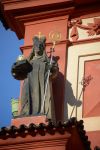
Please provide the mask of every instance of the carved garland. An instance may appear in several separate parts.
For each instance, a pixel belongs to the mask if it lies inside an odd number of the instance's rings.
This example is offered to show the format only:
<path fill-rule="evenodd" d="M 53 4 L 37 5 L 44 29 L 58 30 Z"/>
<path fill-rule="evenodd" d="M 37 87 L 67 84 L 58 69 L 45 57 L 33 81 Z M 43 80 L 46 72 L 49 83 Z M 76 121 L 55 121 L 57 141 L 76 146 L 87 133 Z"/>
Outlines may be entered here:
<path fill-rule="evenodd" d="M 82 19 L 78 18 L 79 19 L 73 20 L 68 22 L 68 27 L 71 28 L 72 28 L 70 35 L 70 36 L 72 39 L 72 41 L 77 41 L 79 37 L 79 35 L 77 27 L 84 30 L 87 30 L 88 36 L 92 36 L 96 34 L 97 35 L 99 35 L 100 33 L 100 18 L 94 18 L 94 23 L 88 23 L 87 25 L 83 25 L 82 23 Z"/>

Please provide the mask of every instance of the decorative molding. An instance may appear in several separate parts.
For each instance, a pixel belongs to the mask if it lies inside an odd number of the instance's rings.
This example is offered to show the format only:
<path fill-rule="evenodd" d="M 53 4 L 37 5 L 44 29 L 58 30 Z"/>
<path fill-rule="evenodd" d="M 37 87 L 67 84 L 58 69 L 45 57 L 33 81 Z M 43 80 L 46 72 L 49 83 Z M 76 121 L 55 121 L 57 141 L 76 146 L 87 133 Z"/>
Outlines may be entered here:
<path fill-rule="evenodd" d="M 74 9 L 74 7 L 69 7 L 71 8 L 65 8 L 57 10 L 52 10 L 52 8 L 49 12 L 48 10 L 46 11 L 34 13 L 30 13 L 26 15 L 27 14 L 23 15 L 17 16 L 14 18 L 18 21 L 20 21 L 24 23 L 34 21 L 32 20 L 37 21 L 38 20 L 51 18 L 56 17 L 67 15 L 69 15 Z"/>
<path fill-rule="evenodd" d="M 24 45 L 20 47 L 20 50 L 23 52 L 25 50 L 33 49 L 32 48 L 33 45 L 32 44 L 30 45 Z M 68 40 L 62 40 L 61 42 L 60 40 L 58 44 L 57 42 L 57 45 L 66 44 L 70 45 L 70 41 Z M 47 44 L 46 42 L 46 46 L 52 46 L 52 42 L 48 42 Z"/>
<path fill-rule="evenodd" d="M 75 13 L 72 13 L 70 17 L 76 19 L 74 18 L 79 18 L 81 15 L 82 20 L 84 17 L 84 19 L 94 17 L 100 16 L 100 1 L 98 0 L 97 1 L 95 0 L 94 1 L 92 4 L 92 0 L 88 0 L 90 1 L 90 5 L 89 3 L 87 4 L 85 4 L 89 1 L 87 0 L 85 1 L 81 0 L 77 0 L 83 2 L 84 2 L 84 6 L 83 4 L 81 5 L 76 5 Z"/>
<path fill-rule="evenodd" d="M 4 16 L 4 21 L 5 19 L 10 29 L 17 33 L 17 35 L 19 39 L 24 38 L 25 30 L 25 23 L 30 22 L 34 22 L 39 20 L 39 21 L 43 19 L 48 19 L 61 16 L 66 16 L 72 13 L 74 9 L 73 2 L 72 0 L 63 0 L 65 1 L 59 0 L 60 1 L 56 0 L 55 1 L 51 0 L 47 1 L 48 0 L 40 0 L 36 1 L 32 0 L 25 1 L 27 0 L 9 0 L 5 0 L 0 3 L 0 5 L 3 7 L 2 12 Z"/>
<path fill-rule="evenodd" d="M 34 144 L 34 149 L 42 148 L 46 149 L 49 147 L 56 147 L 57 149 L 61 149 L 61 146 L 63 146 L 62 149 L 68 148 L 67 149 L 69 150 L 74 148 L 75 146 L 76 150 L 78 148 L 84 150 L 91 150 L 90 145 L 90 141 L 89 143 L 88 138 L 84 129 L 83 121 L 82 120 L 78 121 L 74 117 L 67 121 L 68 122 L 63 123 L 59 121 L 58 123 L 53 123 L 53 122 L 49 120 L 48 124 L 40 123 L 38 126 L 33 123 L 32 123 L 27 126 L 23 124 L 22 123 L 19 127 L 13 126 L 8 127 L 10 128 L 4 127 L 2 127 L 0 131 L 0 148 L 1 150 L 6 149 L 32 149 L 32 148 Z M 76 140 L 76 145 L 75 143 Z"/>
<path fill-rule="evenodd" d="M 35 0 L 37 1 L 31 0 L 26 1 L 28 0 L 3 0 L 3 2 L 1 3 L 6 4 L 6 8 L 9 9 L 11 5 L 12 7 L 12 4 L 15 8 L 16 6 L 14 6 L 15 2 L 17 5 L 17 8 L 24 8 L 26 4 L 29 8 L 30 6 L 33 7 L 43 5 L 44 6 L 45 5 L 49 5 L 54 4 L 54 5 L 59 3 L 64 3 L 68 4 L 71 3 L 72 5 L 73 1 L 74 0 L 63 0 L 63 2 L 62 1 L 62 0 L 57 1 L 59 0 L 57 0 L 53 1 L 55 0 L 49 0 L 48 1 L 46 0 L 41 1 L 43 0 L 37 0 L 39 1 Z M 22 4 L 24 5 L 21 5 Z"/>
<path fill-rule="evenodd" d="M 86 39 L 74 41 L 69 41 L 69 46 L 81 44 L 85 44 L 90 43 L 100 42 L 100 37 L 95 38 L 87 39 Z"/>
<path fill-rule="evenodd" d="M 73 92 L 75 97 L 76 97 L 76 98 L 80 96 L 81 91 L 83 87 L 82 86 L 80 83 L 84 75 L 84 61 L 93 60 L 95 60 L 100 59 L 100 49 L 99 51 L 100 46 L 98 42 L 94 43 L 91 44 L 91 43 L 85 45 L 85 44 L 80 45 L 70 46 L 68 50 L 69 50 L 68 57 L 68 61 L 67 72 L 66 79 L 71 83 Z M 97 125 L 95 120 L 99 121 L 100 119 L 98 117 L 96 118 L 93 117 L 93 121 L 91 121 L 91 117 L 87 118 L 89 119 L 87 121 L 86 118 L 82 118 L 82 110 L 83 112 L 82 104 L 81 106 L 77 108 L 77 115 L 78 119 L 82 119 L 81 118 L 84 120 L 85 130 L 88 131 L 88 130 L 91 131 L 100 130 L 100 126 L 98 124 Z M 69 105 L 68 106 L 68 112 L 69 118 L 73 107 L 74 106 Z M 94 128 L 90 128 L 92 127 L 91 122 L 95 122 L 96 123 L 92 125 L 96 126 Z M 71 75 L 70 77 L 70 75 L 72 71 L 77 73 Z M 83 94 L 81 97 L 81 101 L 83 101 Z M 75 111 L 74 114 L 73 116 L 75 116 Z M 90 127 L 89 125 L 90 123 Z M 98 129 L 97 127 L 98 125 Z M 99 40 L 100 42 L 100 39 Z"/>
<path fill-rule="evenodd" d="M 84 103 L 84 101 L 88 100 L 83 98 L 86 98 L 84 97 L 84 93 L 82 93 L 81 100 L 83 104 L 81 107 L 77 109 L 77 115 L 78 119 L 82 118 L 84 120 L 84 124 L 86 131 L 100 131 L 100 117 L 98 116 L 85 116 L 85 118 L 83 113 L 84 111 L 84 106 L 85 108 Z M 78 63 L 79 61 L 78 70 L 78 75 L 77 73 L 78 77 L 77 85 L 78 87 L 77 91 L 78 95 L 79 95 L 82 88 L 81 84 L 79 84 L 81 80 L 85 73 L 84 74 L 85 70 L 84 65 L 86 61 L 94 61 L 99 59 L 100 57 L 100 51 L 98 50 L 94 50 L 98 53 L 93 53 L 93 52 L 91 53 L 92 48 L 90 51 L 91 52 L 85 55 L 80 53 L 80 55 L 78 57 Z M 88 110 L 89 113 L 91 110 L 90 108 L 92 107 L 89 107 Z M 91 122 L 95 122 L 95 124 L 91 124 Z M 93 79 L 90 84 L 91 85 L 93 81 Z M 90 71 L 89 74 L 90 76 Z M 94 78 L 93 75 L 92 77 Z M 82 68 L 84 69 L 81 69 Z M 92 93 L 92 90 L 91 91 Z"/>
<path fill-rule="evenodd" d="M 70 35 L 70 36 L 72 40 L 73 42 L 74 40 L 74 42 L 78 40 L 79 38 L 78 28 L 85 30 L 87 30 L 88 36 L 99 35 L 100 35 L 100 18 L 94 18 L 94 23 L 88 23 L 87 25 L 83 25 L 82 23 L 82 19 L 80 18 L 75 19 L 77 20 L 72 20 L 71 22 L 71 19 L 68 23 L 68 27 L 71 28 L 72 28 Z"/>

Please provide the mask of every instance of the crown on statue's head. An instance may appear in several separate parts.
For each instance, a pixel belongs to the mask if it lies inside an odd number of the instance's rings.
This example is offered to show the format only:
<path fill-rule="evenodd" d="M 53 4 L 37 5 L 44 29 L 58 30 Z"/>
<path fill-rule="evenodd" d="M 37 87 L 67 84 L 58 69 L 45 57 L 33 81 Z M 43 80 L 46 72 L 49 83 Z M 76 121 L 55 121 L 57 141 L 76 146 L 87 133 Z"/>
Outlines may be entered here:
<path fill-rule="evenodd" d="M 39 31 L 37 37 L 40 39 L 44 37 L 46 37 L 40 32 Z"/>
<path fill-rule="evenodd" d="M 45 42 L 46 40 L 46 36 L 44 35 L 40 32 L 38 32 L 38 35 L 34 35 L 33 40 L 34 41 L 39 40 L 37 41 Z"/>

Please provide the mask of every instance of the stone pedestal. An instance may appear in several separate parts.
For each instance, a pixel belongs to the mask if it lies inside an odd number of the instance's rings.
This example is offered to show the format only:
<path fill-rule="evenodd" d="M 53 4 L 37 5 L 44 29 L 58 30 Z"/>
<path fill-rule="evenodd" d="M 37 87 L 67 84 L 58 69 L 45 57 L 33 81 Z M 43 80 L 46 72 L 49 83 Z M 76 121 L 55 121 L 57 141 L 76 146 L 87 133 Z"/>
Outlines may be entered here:
<path fill-rule="evenodd" d="M 12 118 L 11 125 L 17 126 L 15 127 L 18 127 L 23 124 L 27 126 L 32 123 L 37 124 L 35 125 L 39 125 L 41 123 L 47 124 L 48 123 L 47 120 L 46 116 L 28 116 L 30 117 L 25 117 L 13 119 Z"/>

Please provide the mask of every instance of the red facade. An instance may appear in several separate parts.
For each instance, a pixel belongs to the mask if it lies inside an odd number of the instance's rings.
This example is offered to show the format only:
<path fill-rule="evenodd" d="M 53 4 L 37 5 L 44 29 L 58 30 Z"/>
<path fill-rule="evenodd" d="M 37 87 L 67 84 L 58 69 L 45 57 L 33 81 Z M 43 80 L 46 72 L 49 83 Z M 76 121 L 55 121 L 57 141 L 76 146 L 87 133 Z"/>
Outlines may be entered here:
<path fill-rule="evenodd" d="M 56 116 L 58 121 L 61 120 L 68 119 L 66 115 L 71 113 L 73 108 L 73 104 L 66 102 L 66 93 L 69 95 L 74 96 L 77 101 L 79 97 L 82 104 L 78 107 L 75 106 L 72 116 L 77 118 L 78 120 L 83 119 L 84 121 L 87 133 L 92 144 L 91 143 L 92 150 L 96 146 L 100 146 L 100 113 L 99 108 L 100 110 L 100 99 L 99 101 L 100 93 L 100 82 L 99 78 L 100 74 L 100 43 L 99 45 L 100 39 L 100 2 L 97 0 L 86 0 L 88 1 L 80 0 L 36 0 L 38 1 L 30 0 L 29 1 L 23 0 L 3 0 L 0 4 L 1 8 L 1 11 L 3 15 L 3 24 L 7 27 L 11 28 L 16 34 L 19 39 L 24 39 L 24 45 L 20 47 L 21 51 L 26 57 L 30 54 L 32 47 L 32 40 L 33 36 L 39 34 L 39 32 L 46 36 L 47 40 L 46 41 L 46 49 L 48 54 L 49 50 L 52 45 L 52 43 L 49 38 L 50 33 L 57 32 L 61 33 L 61 39 L 57 44 L 55 48 L 54 56 L 58 57 L 59 70 L 59 74 L 57 79 L 53 83 L 53 90 L 56 109 Z M 90 74 L 91 80 L 88 85 L 82 93 L 80 98 L 80 95 L 82 87 L 80 84 L 82 77 L 87 78 Z M 66 85 L 68 80 L 70 84 L 70 88 L 74 91 L 67 93 Z M 47 133 L 44 139 L 47 138 L 51 141 L 51 138 Z M 59 148 L 56 149 L 62 150 L 65 148 L 65 144 Z M 66 137 L 61 137 L 67 140 L 69 137 L 66 132 Z M 21 97 L 21 93 L 22 83 L 21 81 L 20 95 L 19 100 Z M 23 140 L 18 137 L 17 136 L 16 143 L 18 138 L 18 140 Z M 75 137 L 71 140 L 76 142 Z M 68 146 L 69 150 L 74 147 Z M 68 105 L 68 109 L 67 111 L 65 105 Z M 8 139 L 8 144 L 11 140 Z M 76 143 L 72 142 L 73 146 Z M 42 150 L 42 147 L 37 149 Z M 40 142 L 43 140 L 40 138 Z M 73 132 L 73 137 L 74 135 L 74 130 Z M 3 142 L 1 139 L 1 144 Z M 95 138 L 98 137 L 98 140 Z M 93 122 L 95 119 L 95 123 Z M 61 144 L 60 140 L 59 144 Z"/>

